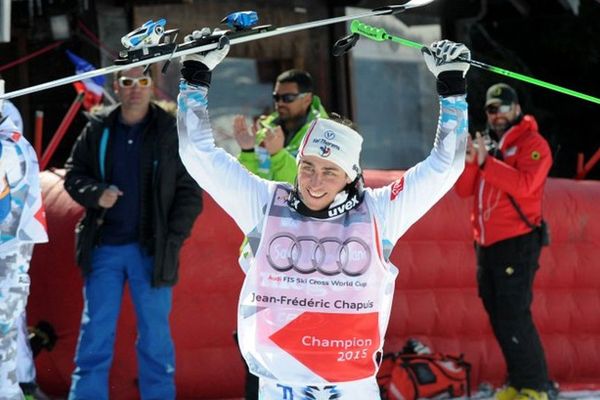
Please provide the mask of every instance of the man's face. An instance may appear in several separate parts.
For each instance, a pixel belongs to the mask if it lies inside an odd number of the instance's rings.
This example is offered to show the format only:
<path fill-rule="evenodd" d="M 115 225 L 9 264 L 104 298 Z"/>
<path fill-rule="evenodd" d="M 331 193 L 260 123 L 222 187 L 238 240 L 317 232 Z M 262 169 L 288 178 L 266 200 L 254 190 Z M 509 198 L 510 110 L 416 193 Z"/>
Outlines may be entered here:
<path fill-rule="evenodd" d="M 500 102 L 492 103 L 485 107 L 485 110 L 489 126 L 498 134 L 503 134 L 517 117 L 520 113 L 520 106 L 515 103 L 509 105 L 505 105 Z"/>
<path fill-rule="evenodd" d="M 143 75 L 143 67 L 139 67 L 124 71 L 123 71 L 119 79 L 114 82 L 114 89 L 120 100 L 123 110 L 145 109 L 149 105 L 153 90 L 153 86 L 152 79 L 148 76 Z"/>
<path fill-rule="evenodd" d="M 295 82 L 277 82 L 274 89 L 274 95 L 275 109 L 279 114 L 281 120 L 285 121 L 300 118 L 305 116 L 312 101 L 312 93 L 304 93 L 300 94 L 298 86 Z"/>
<path fill-rule="evenodd" d="M 338 166 L 330 161 L 324 160 L 316 156 L 304 156 L 300 161 L 298 168 L 298 189 L 303 203 L 310 209 L 314 211 L 322 210 L 326 208 L 332 203 L 336 196 L 350 181 L 345 172 Z"/>

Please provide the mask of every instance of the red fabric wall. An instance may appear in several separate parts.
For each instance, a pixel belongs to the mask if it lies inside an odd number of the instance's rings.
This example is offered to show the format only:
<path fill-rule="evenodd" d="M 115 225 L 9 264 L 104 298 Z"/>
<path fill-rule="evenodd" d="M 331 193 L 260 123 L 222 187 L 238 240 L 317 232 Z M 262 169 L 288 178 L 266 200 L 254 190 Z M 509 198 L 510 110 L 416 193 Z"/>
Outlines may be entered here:
<path fill-rule="evenodd" d="M 437 351 L 463 354 L 473 366 L 473 384 L 485 381 L 500 385 L 504 376 L 504 364 L 476 292 L 475 267 L 469 218 L 470 201 L 461 199 L 451 192 L 402 238 L 395 248 L 392 259 L 400 269 L 385 350 L 398 351 L 409 337 L 417 337 Z M 551 229 L 553 244 L 543 251 L 537 280 L 533 312 L 542 336 L 552 377 L 562 384 L 600 384 L 600 230 L 600 207 L 595 206 L 600 196 L 600 183 L 551 179 L 546 188 L 544 212 Z M 231 333 L 235 330 L 237 297 L 242 283 L 243 275 L 235 260 L 242 237 L 233 221 L 206 195 L 205 208 L 182 252 L 180 282 L 175 288 L 171 322 L 177 353 L 177 383 L 178 399 L 225 399 L 242 397 L 244 373 L 242 362 Z M 68 391 L 82 307 L 82 278 L 74 263 L 73 228 L 82 211 L 64 191 L 60 174 L 46 171 L 41 175 L 47 208 L 50 243 L 36 246 L 31 267 L 32 285 L 28 308 L 30 325 L 44 319 L 55 325 L 59 338 L 53 352 L 42 352 L 36 359 L 39 383 L 51 395 L 65 395 Z M 111 398 L 118 400 L 136 399 L 135 319 L 130 301 L 126 293 L 119 324 L 115 356 L 111 378 Z M 397 172 L 369 171 L 366 182 L 371 186 L 380 186 L 397 177 Z"/>

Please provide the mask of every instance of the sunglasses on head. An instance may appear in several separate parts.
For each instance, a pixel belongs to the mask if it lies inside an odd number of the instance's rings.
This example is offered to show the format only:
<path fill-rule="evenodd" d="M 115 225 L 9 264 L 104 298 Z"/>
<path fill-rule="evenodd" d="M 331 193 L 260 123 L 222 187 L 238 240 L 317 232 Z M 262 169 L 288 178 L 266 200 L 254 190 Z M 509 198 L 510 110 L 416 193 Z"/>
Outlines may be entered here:
<path fill-rule="evenodd" d="M 284 103 L 291 103 L 297 99 L 302 97 L 308 93 L 287 93 L 279 94 L 274 92 L 272 95 L 273 96 L 273 100 L 276 102 L 282 101 Z"/>
<path fill-rule="evenodd" d="M 512 109 L 512 105 L 499 105 L 501 106 L 495 105 L 489 105 L 485 107 L 485 112 L 489 114 L 506 113 L 511 111 Z"/>
<path fill-rule="evenodd" d="M 123 76 L 118 79 L 119 85 L 120 86 L 124 88 L 127 88 L 132 87 L 136 85 L 143 88 L 148 87 L 151 85 L 152 81 L 151 77 L 144 76 L 139 78 L 123 77 Z"/>

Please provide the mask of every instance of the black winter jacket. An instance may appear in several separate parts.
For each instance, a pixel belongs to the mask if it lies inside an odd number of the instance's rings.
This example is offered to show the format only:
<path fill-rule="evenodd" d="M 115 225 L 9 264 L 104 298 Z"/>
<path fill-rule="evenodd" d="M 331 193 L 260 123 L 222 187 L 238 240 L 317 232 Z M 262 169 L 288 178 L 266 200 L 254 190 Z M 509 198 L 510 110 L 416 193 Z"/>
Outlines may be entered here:
<path fill-rule="evenodd" d="M 151 118 L 144 133 L 140 158 L 141 184 L 140 243 L 154 257 L 153 286 L 170 286 L 176 284 L 178 278 L 179 252 L 184 241 L 190 234 L 194 221 L 202 209 L 202 193 L 196 182 L 189 176 L 178 155 L 178 138 L 175 118 L 156 105 L 151 104 Z M 101 242 L 103 210 L 97 203 L 103 191 L 112 183 L 106 178 L 112 176 L 111 133 L 120 111 L 119 105 L 101 114 L 92 114 L 88 123 L 78 138 L 66 163 L 65 189 L 73 199 L 84 207 L 86 212 L 76 229 L 76 256 L 78 265 L 82 268 L 84 275 L 91 271 L 91 254 L 94 247 Z"/>

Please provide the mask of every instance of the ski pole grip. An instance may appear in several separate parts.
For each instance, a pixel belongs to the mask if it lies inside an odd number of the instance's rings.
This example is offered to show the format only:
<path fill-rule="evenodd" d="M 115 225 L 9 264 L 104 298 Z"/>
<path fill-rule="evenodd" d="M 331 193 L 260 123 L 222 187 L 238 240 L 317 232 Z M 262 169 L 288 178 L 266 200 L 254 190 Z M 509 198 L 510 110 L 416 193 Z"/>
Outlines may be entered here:
<path fill-rule="evenodd" d="M 357 20 L 353 20 L 350 29 L 352 33 L 356 33 L 365 36 L 370 39 L 376 41 L 383 41 L 388 40 L 389 36 L 383 28 L 378 28 L 368 25 Z"/>

